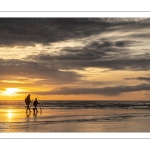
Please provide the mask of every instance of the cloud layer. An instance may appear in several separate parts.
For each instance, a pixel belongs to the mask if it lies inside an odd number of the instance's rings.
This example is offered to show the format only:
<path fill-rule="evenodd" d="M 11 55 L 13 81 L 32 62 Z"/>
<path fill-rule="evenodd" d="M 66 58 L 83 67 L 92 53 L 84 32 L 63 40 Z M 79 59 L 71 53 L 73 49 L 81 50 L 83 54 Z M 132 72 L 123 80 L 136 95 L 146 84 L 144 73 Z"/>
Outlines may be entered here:
<path fill-rule="evenodd" d="M 149 83 L 150 79 L 148 75 L 150 72 L 150 51 L 149 47 L 150 27 L 149 28 L 150 18 L 70 18 L 0 18 L 0 67 L 0 76 L 1 80 L 0 85 L 7 86 L 9 82 L 11 86 L 16 85 L 21 87 L 23 83 L 29 79 L 30 81 L 36 79 L 29 85 L 33 86 L 37 86 L 41 85 L 49 87 L 53 85 L 53 90 L 38 92 L 42 95 L 69 95 L 73 94 L 78 95 L 90 94 L 110 96 L 120 95 L 126 92 L 149 91 Z M 127 72 L 131 72 L 131 75 L 126 76 Z M 136 79 L 138 82 L 136 85 Z"/>

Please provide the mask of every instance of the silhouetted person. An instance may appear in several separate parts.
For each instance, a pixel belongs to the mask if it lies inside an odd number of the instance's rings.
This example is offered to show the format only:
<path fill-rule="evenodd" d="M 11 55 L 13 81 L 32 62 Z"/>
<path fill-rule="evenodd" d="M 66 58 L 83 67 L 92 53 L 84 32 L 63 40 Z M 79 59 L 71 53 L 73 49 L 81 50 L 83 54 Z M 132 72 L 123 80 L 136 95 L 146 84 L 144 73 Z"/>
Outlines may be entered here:
<path fill-rule="evenodd" d="M 37 107 L 38 103 L 39 104 L 37 100 L 37 99 L 36 97 L 33 103 L 34 108 L 33 109 L 35 113 L 35 109 L 37 113 L 38 112 Z"/>
<path fill-rule="evenodd" d="M 25 98 L 25 102 L 27 106 L 26 109 L 26 113 L 29 109 L 30 112 L 30 104 L 32 101 L 30 99 L 30 94 Z"/>

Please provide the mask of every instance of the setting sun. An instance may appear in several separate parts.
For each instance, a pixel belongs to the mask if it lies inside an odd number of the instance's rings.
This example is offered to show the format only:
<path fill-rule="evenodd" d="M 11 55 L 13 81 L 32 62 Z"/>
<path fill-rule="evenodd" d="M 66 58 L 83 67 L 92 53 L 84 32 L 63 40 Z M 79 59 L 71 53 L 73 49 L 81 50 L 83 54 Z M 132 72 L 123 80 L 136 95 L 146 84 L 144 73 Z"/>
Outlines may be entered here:
<path fill-rule="evenodd" d="M 16 94 L 16 93 L 18 90 L 18 88 L 6 88 L 5 94 L 7 95 L 11 95 Z"/>

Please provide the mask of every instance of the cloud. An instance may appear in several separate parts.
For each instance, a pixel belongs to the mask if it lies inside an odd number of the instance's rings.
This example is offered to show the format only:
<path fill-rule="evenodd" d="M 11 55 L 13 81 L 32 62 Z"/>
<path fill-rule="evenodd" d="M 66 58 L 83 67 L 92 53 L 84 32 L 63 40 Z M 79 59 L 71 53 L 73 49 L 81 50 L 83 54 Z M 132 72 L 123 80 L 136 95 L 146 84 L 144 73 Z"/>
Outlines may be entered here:
<path fill-rule="evenodd" d="M 41 67 L 44 65 L 43 69 L 48 70 L 45 66 L 46 64 L 52 67 L 51 63 L 55 66 L 56 70 L 61 69 L 83 69 L 87 67 L 96 67 L 107 68 L 113 70 L 149 70 L 149 56 L 144 54 L 138 56 L 132 52 L 133 44 L 138 44 L 138 42 L 131 38 L 134 33 L 138 31 L 133 30 L 130 34 L 130 29 L 136 28 L 148 27 L 148 23 L 150 22 L 150 19 L 144 18 L 80 18 L 19 18 L 1 18 L 0 33 L 1 31 L 0 42 L 0 46 L 27 45 L 25 46 L 33 45 L 39 43 L 45 45 L 55 42 L 73 39 L 77 39 L 84 38 L 85 42 L 87 37 L 99 35 L 100 33 L 104 33 L 99 38 L 95 39 L 88 39 L 88 44 L 81 47 L 76 47 L 74 44 L 74 47 L 65 47 L 59 51 L 58 55 L 51 55 L 51 49 L 47 50 L 47 53 L 42 52 L 40 54 L 36 53 L 36 49 L 30 56 L 30 52 L 24 61 L 24 65 L 31 65 L 29 68 L 33 65 L 37 68 Z M 127 28 L 129 35 L 123 35 L 123 38 L 119 38 L 120 34 Z M 114 31 L 118 32 L 115 37 L 111 36 L 111 39 L 107 34 L 112 32 L 110 31 Z M 41 63 L 36 64 L 35 61 L 41 61 L 46 63 L 39 64 Z M 27 64 L 25 61 L 26 59 L 32 62 Z M 47 73 L 41 69 L 36 69 Z M 119 27 L 116 30 L 115 27 Z M 21 66 L 21 64 L 15 64 Z"/>
<path fill-rule="evenodd" d="M 89 36 L 100 33 L 107 29 L 110 25 L 109 23 L 105 22 L 101 22 L 97 21 L 100 19 L 96 19 L 93 21 L 87 18 L 36 18 L 1 18 L 0 21 L 1 22 L 0 29 L 1 36 L 0 37 L 0 46 L 29 45 L 33 45 L 37 43 L 40 43 L 44 45 L 53 42 L 62 41 L 73 38 L 80 38 Z"/>
<path fill-rule="evenodd" d="M 60 52 L 66 52 L 58 55 L 51 55 L 51 53 L 42 53 L 34 55 L 30 55 L 23 60 L 15 59 L 0 59 L 0 76 L 25 76 L 29 78 L 38 78 L 43 79 L 36 82 L 40 84 L 58 84 L 71 83 L 84 82 L 82 79 L 83 75 L 79 74 L 71 70 L 76 69 L 83 70 L 89 67 L 104 68 L 108 68 L 110 70 L 130 70 L 135 71 L 146 70 L 150 70 L 150 65 L 149 67 L 150 60 L 145 53 L 139 57 L 133 57 L 133 53 L 132 55 L 130 49 L 126 49 L 126 47 L 132 45 L 135 41 L 120 40 L 110 41 L 106 41 L 92 42 L 82 47 L 70 47 L 65 48 Z"/>
<path fill-rule="evenodd" d="M 117 18 L 0 18 L 0 34 L 1 32 L 0 41 L 0 46 L 17 46 L 15 45 L 26 46 L 33 45 L 39 43 L 46 45 L 50 43 L 55 42 L 62 41 L 70 39 L 77 39 L 87 37 L 94 35 L 97 35 L 106 31 L 111 31 L 116 30 L 116 31 L 124 29 L 139 29 L 143 27 L 149 27 L 149 22 L 150 22 L 148 18 L 123 18 L 125 19 Z"/>
<path fill-rule="evenodd" d="M 138 77 L 137 79 L 139 80 L 150 81 L 150 77 Z"/>
<path fill-rule="evenodd" d="M 131 41 L 130 41 L 117 41 L 116 44 L 117 47 L 121 47 L 128 46 L 126 45 L 131 43 Z"/>
<path fill-rule="evenodd" d="M 1 69 L 0 76 L 5 76 L 6 79 L 7 77 L 7 76 L 12 79 L 17 76 L 22 76 L 28 78 L 39 78 L 44 80 L 42 81 L 48 81 L 44 84 L 48 83 L 47 84 L 55 83 L 56 84 L 69 83 L 73 83 L 76 81 L 81 80 L 79 79 L 83 76 L 71 71 L 64 71 L 60 70 L 52 64 L 43 63 L 39 62 L 24 61 L 18 60 L 4 60 L 0 59 L 0 71 Z"/>
<path fill-rule="evenodd" d="M 74 95 L 91 94 L 99 95 L 114 96 L 122 94 L 120 93 L 131 92 L 147 90 L 150 90 L 150 85 L 148 84 L 139 84 L 141 85 L 129 86 L 121 86 L 111 87 L 95 88 L 73 88 L 63 87 L 59 89 L 55 89 L 50 91 L 40 92 L 36 92 L 36 94 L 45 95 Z"/>
<path fill-rule="evenodd" d="M 150 77 L 138 77 L 136 78 L 125 78 L 123 79 L 130 80 L 138 80 L 150 82 Z"/>
<path fill-rule="evenodd" d="M 128 70 L 135 71 L 146 70 L 150 70 L 150 65 L 149 67 L 150 59 L 150 58 L 144 58 L 145 56 L 143 55 L 143 59 L 141 55 L 141 57 L 130 57 L 130 53 L 128 54 L 123 55 L 124 52 L 118 52 L 117 49 L 113 50 L 112 49 L 108 49 L 105 51 L 98 51 L 96 48 L 95 50 L 89 51 L 82 51 L 75 53 L 70 53 L 53 57 L 48 54 L 41 54 L 37 56 L 33 56 L 29 57 L 37 61 L 44 61 L 48 63 L 53 62 L 57 68 L 62 69 L 83 69 L 89 67 L 103 68 L 107 68 L 111 70 Z M 112 50 L 112 54 L 111 52 Z"/>

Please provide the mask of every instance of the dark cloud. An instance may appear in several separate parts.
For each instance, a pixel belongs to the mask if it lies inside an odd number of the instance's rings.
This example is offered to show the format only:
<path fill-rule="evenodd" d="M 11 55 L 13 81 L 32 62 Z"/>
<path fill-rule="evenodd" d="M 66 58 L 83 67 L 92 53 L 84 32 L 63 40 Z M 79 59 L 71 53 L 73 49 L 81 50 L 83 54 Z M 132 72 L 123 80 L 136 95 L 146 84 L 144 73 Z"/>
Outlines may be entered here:
<path fill-rule="evenodd" d="M 131 41 L 117 41 L 116 44 L 117 47 L 123 47 L 128 45 L 132 43 Z"/>
<path fill-rule="evenodd" d="M 150 81 L 150 77 L 138 77 L 137 79 L 139 80 Z"/>
<path fill-rule="evenodd" d="M 46 95 L 69 95 L 74 94 L 72 95 L 76 94 L 74 95 L 89 94 L 102 95 L 113 96 L 118 95 L 122 93 L 129 92 L 141 91 L 146 90 L 150 90 L 150 85 L 148 84 L 139 84 L 141 85 L 129 86 L 120 86 L 112 87 L 96 88 L 68 88 L 64 87 L 64 88 L 57 89 L 50 91 L 42 92 L 38 92 L 35 94 Z"/>
<path fill-rule="evenodd" d="M 105 41 L 103 42 L 93 42 L 89 44 L 84 47 L 80 48 L 66 48 L 61 51 L 64 51 L 68 53 L 62 55 L 56 56 L 56 59 L 59 60 L 83 60 L 81 61 L 86 60 L 94 62 L 96 60 L 97 62 L 97 60 L 102 62 L 104 59 L 106 62 L 106 58 L 110 60 L 113 59 L 119 59 L 120 56 L 122 60 L 123 59 L 126 59 L 127 57 L 123 55 L 129 55 L 130 57 L 130 50 L 125 48 L 133 43 L 136 43 L 136 41 L 119 41 L 115 42 Z M 43 59 L 42 56 L 41 59 Z M 129 57 L 128 58 L 129 60 Z"/>
<path fill-rule="evenodd" d="M 88 61 L 93 60 L 91 61 L 104 57 L 111 57 L 112 53 L 116 54 L 118 50 L 117 48 L 113 48 L 113 43 L 105 41 L 106 42 L 97 43 L 99 42 L 93 42 L 88 45 L 87 45 L 84 47 L 66 48 L 61 50 L 60 54 L 55 56 L 50 54 L 44 54 L 44 53 L 37 55 L 31 55 L 24 59 L 28 59 L 40 61 L 54 61 L 54 60 L 58 62 L 58 61 L 62 61 L 63 64 L 63 61 L 77 61 L 82 60 L 80 61 L 87 60 L 85 61 L 90 60 Z M 110 52 L 111 52 L 111 55 L 107 54 Z M 66 53 L 61 53 L 61 52 L 65 52 Z M 73 62 L 68 62 L 71 63 Z M 66 63 L 65 65 L 67 66 Z"/>
<path fill-rule="evenodd" d="M 1 18 L 0 21 L 1 22 L 0 27 L 0 34 L 1 32 L 0 41 L 0 46 L 27 45 L 33 45 L 37 43 L 46 44 L 53 42 L 61 41 L 73 38 L 80 38 L 85 37 L 103 32 L 104 31 L 110 26 L 110 24 L 106 22 L 100 22 L 98 21 L 99 19 L 93 21 L 87 18 L 58 18 Z"/>
<path fill-rule="evenodd" d="M 1 58 L 0 63 L 0 71 L 1 69 L 0 75 L 1 77 L 6 76 L 4 77 L 11 76 L 13 77 L 20 76 L 31 78 L 40 78 L 47 81 L 47 84 L 53 83 L 55 82 L 56 84 L 67 83 L 72 83 L 79 80 L 82 76 L 72 71 L 62 71 L 55 67 L 55 65 L 51 64 L 44 63 L 38 62 L 25 61 L 17 60 L 2 60 Z"/>
<path fill-rule="evenodd" d="M 118 51 L 117 49 L 113 50 L 112 49 L 108 49 L 105 51 L 100 51 L 96 50 L 88 51 L 89 50 L 82 51 L 75 53 L 70 53 L 53 57 L 48 54 L 41 54 L 37 56 L 33 56 L 29 57 L 31 58 L 38 61 L 46 61 L 50 63 L 51 62 L 55 63 L 55 66 L 60 69 L 83 69 L 87 67 L 91 67 L 106 68 L 113 70 L 130 70 L 135 71 L 146 70 L 150 70 L 150 64 L 149 66 L 150 60 L 150 59 L 146 58 L 147 59 L 141 57 L 137 58 L 130 58 L 130 55 L 127 54 L 125 57 L 123 54 L 125 52 Z"/>
<path fill-rule="evenodd" d="M 96 35 L 104 32 L 107 31 L 127 29 L 139 29 L 143 27 L 149 27 L 149 19 L 145 19 L 135 18 L 137 19 L 129 18 L 122 19 L 120 18 L 87 18 L 0 18 L 0 34 L 1 32 L 0 41 L 0 46 L 5 46 L 28 45 L 26 46 L 37 44 L 35 43 L 48 44 L 54 42 L 67 40 L 70 39 L 87 37 L 92 35 Z M 117 43 L 118 46 L 123 46 L 123 43 Z M 105 46 L 109 43 L 104 43 L 106 44 Z"/>
<path fill-rule="evenodd" d="M 99 67 L 107 68 L 115 70 L 130 70 L 135 71 L 146 70 L 150 70 L 150 65 L 149 67 L 150 59 L 135 59 L 127 58 L 125 59 L 111 60 L 101 61 L 93 62 L 93 64 L 91 64 L 91 65 Z"/>
<path fill-rule="evenodd" d="M 138 77 L 136 78 L 125 78 L 123 79 L 130 80 L 140 80 L 150 82 L 150 77 Z"/>
<path fill-rule="evenodd" d="M 133 33 L 130 38 L 134 38 L 138 39 L 145 38 L 149 39 L 150 38 L 150 34 L 148 33 L 140 33 L 136 34 L 138 33 Z"/>
<path fill-rule="evenodd" d="M 106 41 L 102 43 L 94 42 L 84 48 L 87 49 L 95 49 L 93 50 L 98 49 L 105 48 L 113 46 L 112 45 L 112 43 L 108 41 Z"/>
<path fill-rule="evenodd" d="M 98 59 L 109 54 L 106 53 L 111 52 L 115 53 L 117 50 L 112 47 L 114 45 L 110 42 L 104 42 L 102 43 L 94 42 L 92 43 L 91 43 L 82 48 L 68 48 L 61 50 L 67 52 L 67 54 L 61 55 L 56 58 L 59 60 L 85 60 L 83 59 L 88 60 L 93 60 Z"/>

